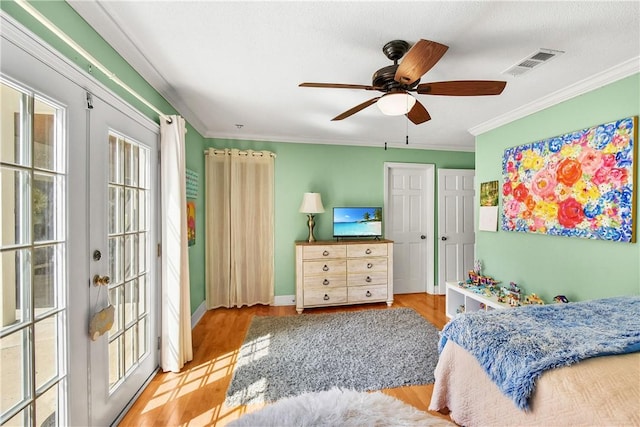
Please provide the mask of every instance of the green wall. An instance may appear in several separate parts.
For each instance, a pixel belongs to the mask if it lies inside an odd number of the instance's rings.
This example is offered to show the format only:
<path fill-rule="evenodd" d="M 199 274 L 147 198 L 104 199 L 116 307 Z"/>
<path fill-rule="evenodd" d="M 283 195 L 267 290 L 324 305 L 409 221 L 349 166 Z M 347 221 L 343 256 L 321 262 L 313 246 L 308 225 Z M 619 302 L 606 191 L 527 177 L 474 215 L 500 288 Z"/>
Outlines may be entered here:
<path fill-rule="evenodd" d="M 431 151 L 408 149 L 390 149 L 386 151 L 382 148 L 247 141 L 205 139 L 187 122 L 186 149 L 186 166 L 200 175 L 200 187 L 196 204 L 196 244 L 189 248 L 192 314 L 204 300 L 204 187 L 204 148 L 210 146 L 274 151 L 276 155 L 276 239 L 275 243 L 276 273 L 276 295 L 293 295 L 295 291 L 293 241 L 307 238 L 306 217 L 298 212 L 303 192 L 311 191 L 321 192 L 327 213 L 317 215 L 316 237 L 320 239 L 332 238 L 330 208 L 336 205 L 363 205 L 383 203 L 383 162 L 433 163 L 439 168 L 457 168 L 468 169 L 474 167 L 474 153 Z M 30 3 L 133 89 L 166 114 L 180 114 L 64 1 L 54 0 Z M 147 116 L 158 122 L 157 114 L 142 104 L 96 69 L 12 1 L 1 0 L 0 8 L 22 24 Z"/>
<path fill-rule="evenodd" d="M 307 233 L 304 215 L 297 213 L 302 194 L 307 191 L 321 191 L 326 208 L 347 204 L 381 204 L 383 200 L 383 161 L 433 163 L 442 168 L 474 168 L 474 153 L 445 152 L 403 149 L 362 148 L 325 145 L 296 144 L 205 139 L 187 123 L 187 167 L 200 175 L 203 183 L 204 168 L 203 149 L 208 146 L 265 149 L 277 152 L 276 167 L 276 295 L 294 294 L 293 241 L 304 239 Z M 517 281 L 529 292 L 537 292 L 547 299 L 560 292 L 576 300 L 612 295 L 640 293 L 640 250 L 637 244 L 626 244 L 504 232 L 477 232 L 477 256 L 484 261 L 486 272 L 504 281 Z M 476 163 L 477 183 L 501 178 L 501 157 L 505 148 L 537 140 L 611 120 L 640 113 L 640 77 L 635 75 L 478 136 L 476 143 Z M 31 2 L 34 6 L 126 83 L 166 114 L 180 114 L 155 90 L 63 0 Z M 1 0 L 0 8 L 6 12 L 146 115 L 157 121 L 157 115 L 95 69 L 12 1 Z M 204 301 L 204 189 L 201 185 L 197 201 L 196 220 L 197 234 L 195 246 L 190 247 L 191 308 L 192 312 Z M 329 213 L 317 215 L 317 238 L 331 237 L 331 221 Z"/>
<path fill-rule="evenodd" d="M 276 153 L 275 170 L 275 292 L 277 296 L 295 294 L 295 276 L 294 241 L 308 238 L 307 216 L 298 212 L 304 192 L 321 192 L 325 213 L 316 215 L 314 234 L 317 240 L 332 240 L 332 210 L 333 206 L 384 205 L 384 162 L 429 163 L 441 168 L 472 169 L 474 165 L 474 153 L 407 149 L 390 149 L 385 152 L 384 148 L 307 144 L 210 139 L 205 142 L 208 147 L 266 150 Z M 199 292 L 196 288 L 192 287 L 192 291 Z"/>
<path fill-rule="evenodd" d="M 583 300 L 610 296 L 640 294 L 640 248 L 638 243 L 623 243 L 501 231 L 496 233 L 480 231 L 476 233 L 476 243 L 477 257 L 483 261 L 484 272 L 506 283 L 513 281 L 522 286 L 527 293 L 535 292 L 548 301 L 558 294 L 564 294 L 571 300 Z M 476 175 L 478 183 L 495 180 L 503 182 L 501 161 L 504 149 L 562 134 L 617 119 L 640 114 L 640 74 L 636 74 L 601 88 L 574 98 L 476 137 Z M 640 165 L 636 158 L 636 169 Z"/>

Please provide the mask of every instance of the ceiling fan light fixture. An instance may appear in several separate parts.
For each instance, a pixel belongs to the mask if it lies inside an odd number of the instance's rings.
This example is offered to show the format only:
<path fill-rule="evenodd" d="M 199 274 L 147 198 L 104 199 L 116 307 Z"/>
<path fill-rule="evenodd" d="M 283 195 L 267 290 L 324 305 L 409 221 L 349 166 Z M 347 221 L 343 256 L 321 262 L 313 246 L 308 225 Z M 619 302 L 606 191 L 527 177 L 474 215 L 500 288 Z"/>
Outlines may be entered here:
<path fill-rule="evenodd" d="M 395 93 L 389 93 L 384 95 L 377 101 L 377 105 L 383 114 L 392 116 L 403 115 L 408 113 L 413 107 L 416 102 L 416 98 L 405 92 L 397 92 Z"/>

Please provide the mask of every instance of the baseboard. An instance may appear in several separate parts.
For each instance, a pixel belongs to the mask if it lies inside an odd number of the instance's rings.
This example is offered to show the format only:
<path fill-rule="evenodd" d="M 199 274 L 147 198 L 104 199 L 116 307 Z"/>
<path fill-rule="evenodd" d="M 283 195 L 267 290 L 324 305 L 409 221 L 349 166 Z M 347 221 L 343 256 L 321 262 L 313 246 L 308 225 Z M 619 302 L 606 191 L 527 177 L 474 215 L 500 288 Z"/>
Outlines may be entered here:
<path fill-rule="evenodd" d="M 194 312 L 191 317 L 191 325 L 192 329 L 196 326 L 206 312 L 206 303 L 204 300 L 197 308 Z"/>
<path fill-rule="evenodd" d="M 279 296 L 275 296 L 273 306 L 291 306 L 295 305 L 295 295 L 283 295 Z M 191 317 L 191 325 L 192 329 L 196 326 L 206 312 L 206 302 L 203 301 L 194 312 Z"/>
<path fill-rule="evenodd" d="M 282 295 L 280 296 L 275 296 L 273 305 L 276 306 L 290 306 L 295 305 L 295 295 Z"/>

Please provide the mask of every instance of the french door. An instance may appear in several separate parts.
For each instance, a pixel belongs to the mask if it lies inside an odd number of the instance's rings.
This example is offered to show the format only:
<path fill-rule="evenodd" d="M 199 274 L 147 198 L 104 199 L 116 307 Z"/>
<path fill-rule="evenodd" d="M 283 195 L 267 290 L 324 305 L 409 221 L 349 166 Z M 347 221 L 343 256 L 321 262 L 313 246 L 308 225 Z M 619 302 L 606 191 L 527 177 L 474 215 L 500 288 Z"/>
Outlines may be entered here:
<path fill-rule="evenodd" d="M 157 367 L 157 291 L 160 287 L 155 248 L 158 242 L 157 146 L 158 128 L 75 68 L 70 69 L 30 36 L 12 37 L 12 25 L 3 20 L 0 68 L 1 143 L 0 158 L 0 262 L 2 323 L 0 329 L 0 425 L 110 425 Z M 88 325 L 92 316 L 110 303 L 115 307 L 114 324 L 108 332 L 90 338 Z M 101 96 L 88 96 L 84 88 L 96 87 Z"/>
<path fill-rule="evenodd" d="M 91 166 L 89 173 L 89 242 L 91 255 L 90 272 L 92 279 L 90 298 L 93 314 L 110 303 L 114 308 L 114 323 L 110 330 L 90 345 L 91 420 L 95 426 L 113 421 L 154 371 L 157 365 L 157 345 L 151 345 L 156 336 L 156 302 L 158 285 L 157 264 L 157 237 L 157 175 L 158 135 L 94 96 L 89 114 L 89 154 Z"/>

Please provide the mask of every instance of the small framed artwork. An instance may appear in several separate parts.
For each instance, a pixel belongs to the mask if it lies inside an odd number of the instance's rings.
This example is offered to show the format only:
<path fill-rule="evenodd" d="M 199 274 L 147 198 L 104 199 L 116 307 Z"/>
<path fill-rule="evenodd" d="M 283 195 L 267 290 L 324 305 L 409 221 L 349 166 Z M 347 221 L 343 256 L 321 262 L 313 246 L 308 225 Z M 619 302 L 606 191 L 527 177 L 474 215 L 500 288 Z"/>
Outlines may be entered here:
<path fill-rule="evenodd" d="M 187 169 L 186 170 L 186 199 L 197 199 L 198 193 L 198 176 L 197 172 Z"/>
<path fill-rule="evenodd" d="M 493 181 L 481 183 L 480 188 L 480 206 L 498 206 L 499 188 L 499 184 L 497 180 Z"/>
<path fill-rule="evenodd" d="M 636 167 L 638 127 L 638 116 L 624 118 L 539 141 L 506 149 L 502 161 L 503 176 L 504 180 L 502 188 L 503 204 L 502 230 L 511 231 L 635 243 L 636 237 Z"/>
<path fill-rule="evenodd" d="M 495 181 L 485 182 L 480 184 L 480 197 L 479 220 L 479 231 L 497 231 L 498 225 L 498 209 L 499 187 L 499 183 L 496 179 Z"/>
<path fill-rule="evenodd" d="M 196 236 L 195 205 L 195 201 L 187 201 L 187 228 L 188 246 L 193 246 L 196 242 Z"/>

